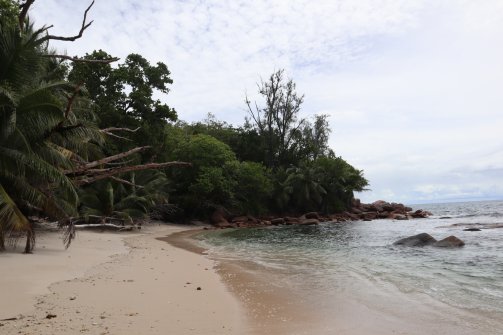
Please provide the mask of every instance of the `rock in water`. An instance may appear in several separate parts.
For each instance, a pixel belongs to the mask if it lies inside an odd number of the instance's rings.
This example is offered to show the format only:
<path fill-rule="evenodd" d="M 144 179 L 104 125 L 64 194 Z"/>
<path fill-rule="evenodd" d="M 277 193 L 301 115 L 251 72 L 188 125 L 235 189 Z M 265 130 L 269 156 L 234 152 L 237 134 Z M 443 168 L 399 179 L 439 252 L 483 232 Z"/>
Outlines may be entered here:
<path fill-rule="evenodd" d="M 426 233 L 422 233 L 420 234 L 401 239 L 395 242 L 394 241 L 394 245 L 415 246 L 422 246 L 434 244 L 434 243 L 438 241 L 430 235 Z"/>
<path fill-rule="evenodd" d="M 477 228 L 465 228 L 467 229 L 463 229 L 463 231 L 481 231 L 481 229 Z"/>
<path fill-rule="evenodd" d="M 436 247 L 452 248 L 456 248 L 464 246 L 465 244 L 463 241 L 458 238 L 454 236 L 450 236 L 437 242 L 432 245 Z"/>

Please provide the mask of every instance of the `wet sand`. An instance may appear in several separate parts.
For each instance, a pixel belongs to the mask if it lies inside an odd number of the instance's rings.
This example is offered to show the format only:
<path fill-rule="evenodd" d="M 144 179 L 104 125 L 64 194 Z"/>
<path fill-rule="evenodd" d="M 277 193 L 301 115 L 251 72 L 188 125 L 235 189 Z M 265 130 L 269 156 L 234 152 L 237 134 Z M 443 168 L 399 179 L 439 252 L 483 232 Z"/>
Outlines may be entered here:
<path fill-rule="evenodd" d="M 323 334 L 323 326 L 322 319 L 316 310 L 306 308 L 306 302 L 301 295 L 286 289 L 280 281 L 269 281 L 271 277 L 267 270 L 252 262 L 228 260 L 217 260 L 216 270 L 230 290 L 239 300 L 243 304 L 247 327 L 242 329 L 247 334 L 271 334 L 284 335 Z M 199 254 L 206 254 L 206 249 L 199 244 L 195 238 L 199 234 L 204 233 L 204 230 L 176 232 L 165 238 L 160 239 L 174 246 Z"/>
<path fill-rule="evenodd" d="M 382 335 L 397 334 L 420 335 L 427 333 L 451 335 L 476 335 L 495 334 L 494 329 L 502 329 L 500 318 L 454 307 L 436 300 L 425 294 L 410 292 L 402 292 L 392 284 L 373 278 L 365 278 L 354 274 L 350 285 L 333 291 L 318 287 L 291 285 L 289 277 L 293 275 L 288 269 L 269 269 L 254 262 L 236 258 L 231 255 L 220 257 L 210 254 L 209 257 L 217 261 L 217 271 L 231 291 L 242 303 L 245 308 L 245 315 L 248 321 L 247 334 L 309 334 L 326 335 L 330 334 L 349 335 Z M 174 234 L 162 240 L 195 253 L 206 253 L 200 242 L 193 237 L 202 232 L 188 231 Z"/>

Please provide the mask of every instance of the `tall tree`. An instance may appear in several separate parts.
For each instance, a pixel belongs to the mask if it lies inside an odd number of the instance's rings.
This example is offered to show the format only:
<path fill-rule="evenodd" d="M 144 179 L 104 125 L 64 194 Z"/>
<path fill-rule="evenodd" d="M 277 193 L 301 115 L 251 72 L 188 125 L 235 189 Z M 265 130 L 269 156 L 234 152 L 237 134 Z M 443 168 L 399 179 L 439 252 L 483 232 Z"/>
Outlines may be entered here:
<path fill-rule="evenodd" d="M 296 84 L 290 79 L 285 78 L 284 70 L 278 70 L 269 77 L 267 81 L 262 81 L 259 85 L 259 92 L 265 100 L 265 106 L 261 107 L 255 102 L 254 104 L 246 97 L 245 101 L 247 105 L 249 117 L 247 122 L 256 128 L 260 136 L 264 139 L 265 153 L 265 162 L 268 167 L 276 167 L 292 163 L 290 158 L 292 149 L 294 145 L 295 134 L 299 131 L 305 120 L 299 117 L 299 113 L 304 99 L 304 95 L 299 95 L 296 91 Z"/>
<path fill-rule="evenodd" d="M 176 111 L 158 99 L 154 98 L 154 93 L 168 94 L 169 90 L 168 85 L 172 84 L 170 72 L 164 63 L 160 62 L 152 66 L 145 58 L 137 54 L 131 54 L 126 57 L 124 63 L 114 68 L 110 64 L 74 63 L 69 75 L 71 81 L 81 83 L 88 89 L 90 97 L 95 103 L 95 111 L 99 118 L 99 126 L 105 128 L 121 126 L 130 130 L 127 134 L 131 141 L 125 141 L 123 137 L 116 134 L 112 135 L 113 147 L 109 147 L 110 153 L 114 153 L 131 148 L 135 145 L 148 145 L 153 147 L 148 153 L 144 153 L 144 161 L 154 159 L 164 152 L 165 125 L 170 121 L 174 121 L 178 118 Z M 83 59 L 96 61 L 112 58 L 106 52 L 99 50 L 86 55 Z"/>

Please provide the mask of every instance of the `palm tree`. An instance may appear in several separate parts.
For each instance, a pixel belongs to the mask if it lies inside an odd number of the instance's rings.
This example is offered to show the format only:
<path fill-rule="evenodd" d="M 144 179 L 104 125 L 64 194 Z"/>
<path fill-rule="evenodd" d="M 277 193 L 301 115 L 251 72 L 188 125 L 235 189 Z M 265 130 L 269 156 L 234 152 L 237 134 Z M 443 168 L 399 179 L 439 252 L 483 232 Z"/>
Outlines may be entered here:
<path fill-rule="evenodd" d="M 323 198 L 322 205 L 323 212 L 337 212 L 342 211 L 350 207 L 355 191 L 359 192 L 366 190 L 365 187 L 368 186 L 368 181 L 364 178 L 362 170 L 358 170 L 339 157 L 322 157 L 315 160 L 313 164 L 319 172 L 320 179 L 319 181 L 325 190 L 327 191 Z"/>
<path fill-rule="evenodd" d="M 32 25 L 27 22 L 22 29 L 16 25 L 8 24 L 0 19 L 0 250 L 5 247 L 5 239 L 25 232 L 27 237 L 25 251 L 30 253 L 36 240 L 28 215 L 34 212 L 43 213 L 55 218 L 75 214 L 77 204 L 77 194 L 72 182 L 62 172 L 72 166 L 72 160 L 78 158 L 76 152 L 84 150 L 92 140 L 99 141 L 99 132 L 93 128 L 86 106 L 87 102 L 79 97 L 80 88 L 65 81 L 55 81 L 50 79 L 51 59 L 44 57 L 47 53 L 47 45 L 42 38 L 44 29 L 34 30 Z"/>
<path fill-rule="evenodd" d="M 80 190 L 80 202 L 81 200 L 80 213 L 87 219 L 90 217 L 99 217 L 103 221 L 107 218 L 120 218 L 132 223 L 134 218 L 141 218 L 146 216 L 149 211 L 154 205 L 168 203 L 168 192 L 170 183 L 165 174 L 156 170 L 150 170 L 137 173 L 131 173 L 128 180 L 124 179 L 114 182 L 110 180 L 99 181 Z"/>
<path fill-rule="evenodd" d="M 305 210 L 316 210 L 320 207 L 323 197 L 326 193 L 326 191 L 321 184 L 319 171 L 311 163 L 303 162 L 297 167 L 291 167 L 286 170 L 288 176 L 285 183 L 290 186 L 292 191 L 291 194 L 291 201 L 297 210 L 307 211 Z"/>

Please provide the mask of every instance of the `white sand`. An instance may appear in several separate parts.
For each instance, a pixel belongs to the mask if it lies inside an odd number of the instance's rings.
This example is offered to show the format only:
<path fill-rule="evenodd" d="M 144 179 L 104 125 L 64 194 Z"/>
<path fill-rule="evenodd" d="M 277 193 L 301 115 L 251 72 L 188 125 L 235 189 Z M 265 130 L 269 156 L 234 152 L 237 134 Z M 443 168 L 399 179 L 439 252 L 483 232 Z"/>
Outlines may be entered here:
<path fill-rule="evenodd" d="M 13 321 L 0 321 L 0 334 L 243 334 L 245 327 L 241 305 L 228 290 L 214 270 L 214 263 L 203 256 L 177 248 L 156 239 L 187 228 L 167 226 L 150 226 L 137 233 L 111 233 L 79 232 L 77 238 L 69 249 L 65 251 L 58 233 L 46 233 L 39 237 L 34 255 L 24 255 L 21 248 L 14 252 L 0 253 L 0 319 L 19 317 Z M 57 316 L 50 319 L 46 318 L 49 313 Z"/>

